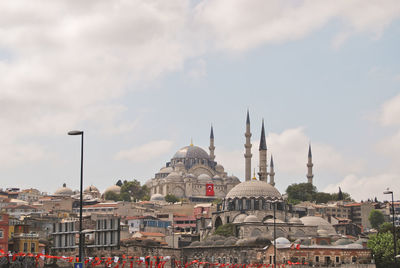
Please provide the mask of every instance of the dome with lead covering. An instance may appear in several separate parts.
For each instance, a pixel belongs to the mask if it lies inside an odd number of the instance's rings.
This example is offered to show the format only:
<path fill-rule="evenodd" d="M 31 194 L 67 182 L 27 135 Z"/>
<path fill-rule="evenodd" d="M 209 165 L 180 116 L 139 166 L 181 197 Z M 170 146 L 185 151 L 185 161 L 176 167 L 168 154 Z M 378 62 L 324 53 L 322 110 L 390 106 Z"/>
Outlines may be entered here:
<path fill-rule="evenodd" d="M 191 146 L 188 146 L 184 147 L 177 151 L 173 157 L 173 159 L 196 159 L 194 158 L 201 159 L 209 159 L 209 156 L 207 152 L 201 148 L 197 146 L 189 145 Z"/>
<path fill-rule="evenodd" d="M 117 194 L 120 194 L 121 188 L 120 186 L 116 185 L 111 185 L 113 186 L 109 186 L 105 191 L 105 193 L 109 192 L 113 192 Z"/>
<path fill-rule="evenodd" d="M 150 199 L 150 201 L 165 201 L 165 199 L 163 195 L 159 194 L 153 194 Z"/>
<path fill-rule="evenodd" d="M 74 194 L 72 190 L 66 186 L 65 182 L 62 187 L 56 190 L 55 195 L 66 196 L 70 196 Z"/>
<path fill-rule="evenodd" d="M 334 228 L 329 222 L 324 219 L 320 217 L 314 216 L 306 216 L 301 218 L 300 217 L 301 222 L 305 225 L 310 226 L 317 226 L 318 228 L 318 230 L 323 230 L 327 231 L 327 234 L 330 235 L 336 235 L 336 232 Z"/>
<path fill-rule="evenodd" d="M 262 197 L 267 200 L 281 200 L 282 196 L 276 188 L 270 184 L 266 182 L 257 180 L 251 180 L 249 181 L 242 182 L 230 190 L 226 196 L 226 199 L 243 198 L 249 198 L 253 197 L 257 198 Z"/>

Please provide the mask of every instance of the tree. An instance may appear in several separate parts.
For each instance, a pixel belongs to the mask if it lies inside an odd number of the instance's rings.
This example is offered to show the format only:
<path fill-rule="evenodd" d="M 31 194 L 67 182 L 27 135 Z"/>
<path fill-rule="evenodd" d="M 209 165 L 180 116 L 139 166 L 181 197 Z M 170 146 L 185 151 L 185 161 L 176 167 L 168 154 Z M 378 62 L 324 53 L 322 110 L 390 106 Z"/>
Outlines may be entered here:
<path fill-rule="evenodd" d="M 393 235 L 393 224 L 389 222 L 385 222 L 379 226 L 379 233 L 391 232 Z M 397 239 L 400 239 L 400 227 L 396 227 L 396 233 Z"/>
<path fill-rule="evenodd" d="M 323 192 L 317 192 L 315 195 L 315 201 L 318 203 L 328 203 L 328 201 L 332 200 L 332 198 L 331 194 Z"/>
<path fill-rule="evenodd" d="M 116 184 L 117 186 L 121 187 L 123 184 L 121 180 L 118 180 Z"/>
<path fill-rule="evenodd" d="M 340 187 L 339 186 L 338 199 L 339 200 L 344 200 L 344 197 Z"/>
<path fill-rule="evenodd" d="M 227 237 L 236 235 L 235 234 L 235 226 L 231 223 L 227 223 L 222 225 L 221 225 L 217 227 L 214 233 L 216 235 L 221 235 Z"/>
<path fill-rule="evenodd" d="M 119 195 L 116 193 L 112 191 L 107 191 L 109 192 L 106 192 L 104 197 L 106 201 L 107 200 L 112 200 L 116 202 L 116 201 L 120 201 L 120 195 Z"/>
<path fill-rule="evenodd" d="M 286 190 L 287 195 L 288 193 L 288 199 L 290 203 L 290 200 L 308 201 L 312 201 L 317 191 L 316 187 L 314 186 L 310 183 L 301 183 L 297 184 L 295 183 L 290 185 L 289 185 Z"/>
<path fill-rule="evenodd" d="M 371 236 L 367 244 L 368 248 L 371 249 L 372 253 L 374 256 L 377 268 L 387 268 L 394 267 L 394 261 L 393 254 L 394 256 L 393 248 L 394 250 L 393 240 L 393 236 L 391 232 L 386 232 L 384 233 L 379 233 Z M 397 252 L 399 252 L 400 245 L 398 240 L 397 245 Z"/>
<path fill-rule="evenodd" d="M 135 179 L 131 181 L 124 180 L 121 187 L 121 194 L 124 198 L 122 199 L 128 199 L 125 201 L 136 200 L 142 200 L 146 199 L 149 195 L 149 190 L 145 185 L 143 186 L 140 185 L 140 182 Z M 127 197 L 129 196 L 130 198 Z"/>
<path fill-rule="evenodd" d="M 167 194 L 165 197 L 165 201 L 171 203 L 175 203 L 179 201 L 179 200 L 176 196 L 171 194 Z"/>
<path fill-rule="evenodd" d="M 371 225 L 374 229 L 378 229 L 381 224 L 384 223 L 384 217 L 383 213 L 377 210 L 373 209 L 370 213 L 369 218 L 368 218 L 371 224 Z"/>

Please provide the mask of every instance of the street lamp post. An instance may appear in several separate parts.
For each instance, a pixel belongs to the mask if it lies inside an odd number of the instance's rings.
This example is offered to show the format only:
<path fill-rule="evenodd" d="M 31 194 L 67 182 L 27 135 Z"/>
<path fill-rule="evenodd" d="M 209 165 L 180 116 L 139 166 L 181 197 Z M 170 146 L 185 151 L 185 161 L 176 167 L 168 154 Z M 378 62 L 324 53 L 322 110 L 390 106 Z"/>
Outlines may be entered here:
<path fill-rule="evenodd" d="M 397 239 L 396 235 L 395 218 L 394 201 L 393 191 L 387 190 L 382 193 L 387 194 L 391 194 L 392 200 L 392 211 L 393 233 L 394 251 L 394 259 L 395 267 L 397 267 L 397 257 L 396 259 L 397 253 L 397 245 L 396 241 Z"/>
<path fill-rule="evenodd" d="M 274 256 L 273 260 L 274 264 L 274 268 L 276 265 L 276 202 L 273 203 L 274 207 L 273 210 L 274 214 L 273 212 L 274 220 Z"/>
<path fill-rule="evenodd" d="M 80 181 L 80 204 L 79 223 L 79 262 L 83 262 L 83 257 L 82 259 L 83 253 L 83 242 L 82 223 L 82 215 L 83 195 L 83 149 L 84 135 L 84 131 L 75 130 L 74 131 L 70 131 L 69 130 L 68 135 L 80 135 L 81 137 L 81 162 Z"/>

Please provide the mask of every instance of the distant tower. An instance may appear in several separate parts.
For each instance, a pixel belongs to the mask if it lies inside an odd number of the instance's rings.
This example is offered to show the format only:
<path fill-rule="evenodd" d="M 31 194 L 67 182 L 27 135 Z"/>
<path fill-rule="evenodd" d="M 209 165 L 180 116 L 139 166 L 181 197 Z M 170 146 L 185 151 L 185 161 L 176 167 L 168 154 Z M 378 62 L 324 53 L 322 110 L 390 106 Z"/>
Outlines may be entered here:
<path fill-rule="evenodd" d="M 250 123 L 249 112 L 247 109 L 246 128 L 245 136 L 246 138 L 246 142 L 244 146 L 245 148 L 245 155 L 244 153 L 245 161 L 245 179 L 246 181 L 250 181 L 251 179 L 251 160 L 252 156 L 251 149 L 252 146 L 251 141 L 251 137 L 252 135 L 250 131 Z"/>
<path fill-rule="evenodd" d="M 259 173 L 258 173 L 260 181 L 267 181 L 267 149 L 265 137 L 264 120 L 262 120 L 262 125 L 260 141 L 259 148 Z"/>
<path fill-rule="evenodd" d="M 275 174 L 274 169 L 273 157 L 271 154 L 270 166 L 270 170 L 269 174 L 270 178 L 270 183 L 273 187 L 275 185 L 274 178 Z"/>
<path fill-rule="evenodd" d="M 214 151 L 215 149 L 214 142 L 214 138 L 213 127 L 211 124 L 210 140 L 210 144 L 209 148 L 210 152 L 210 157 L 211 161 L 214 161 L 215 157 Z"/>
<path fill-rule="evenodd" d="M 313 167 L 312 159 L 311 144 L 309 146 L 308 157 L 308 161 L 307 166 L 308 170 L 307 175 L 308 183 L 309 183 L 313 184 L 313 175 L 314 177 L 312 169 Z"/>

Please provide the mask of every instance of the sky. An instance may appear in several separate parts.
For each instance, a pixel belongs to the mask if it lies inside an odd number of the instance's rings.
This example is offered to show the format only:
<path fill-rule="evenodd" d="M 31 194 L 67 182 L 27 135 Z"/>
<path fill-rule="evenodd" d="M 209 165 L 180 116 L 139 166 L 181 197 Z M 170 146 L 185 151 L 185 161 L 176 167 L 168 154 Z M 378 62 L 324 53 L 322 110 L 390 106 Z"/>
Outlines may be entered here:
<path fill-rule="evenodd" d="M 395 199 L 400 199 L 400 59 L 400 2 L 396 0 L 339 0 L 335 1 L 301 0 L 288 1 L 242 0 L 145 0 L 34 1 L 0 1 L 0 149 L 0 188 L 12 187 L 35 188 L 51 194 L 65 182 L 72 189 L 79 189 L 80 161 L 80 139 L 76 136 L 67 136 L 67 132 L 74 129 L 84 130 L 84 187 L 92 184 L 103 190 L 120 179 L 147 181 L 182 147 L 189 145 L 192 138 L 194 144 L 208 150 L 210 126 L 214 127 L 216 161 L 224 166 L 229 175 L 233 174 L 244 180 L 244 138 L 246 110 L 250 112 L 253 147 L 253 167 L 258 168 L 258 146 L 263 118 L 266 126 L 268 154 L 274 157 L 276 187 L 282 192 L 292 183 L 306 182 L 307 145 L 312 144 L 314 168 L 314 183 L 319 191 L 337 192 L 339 187 L 358 201 L 376 197 L 380 200 L 390 198 L 381 193 L 388 187 L 395 192 Z"/>

